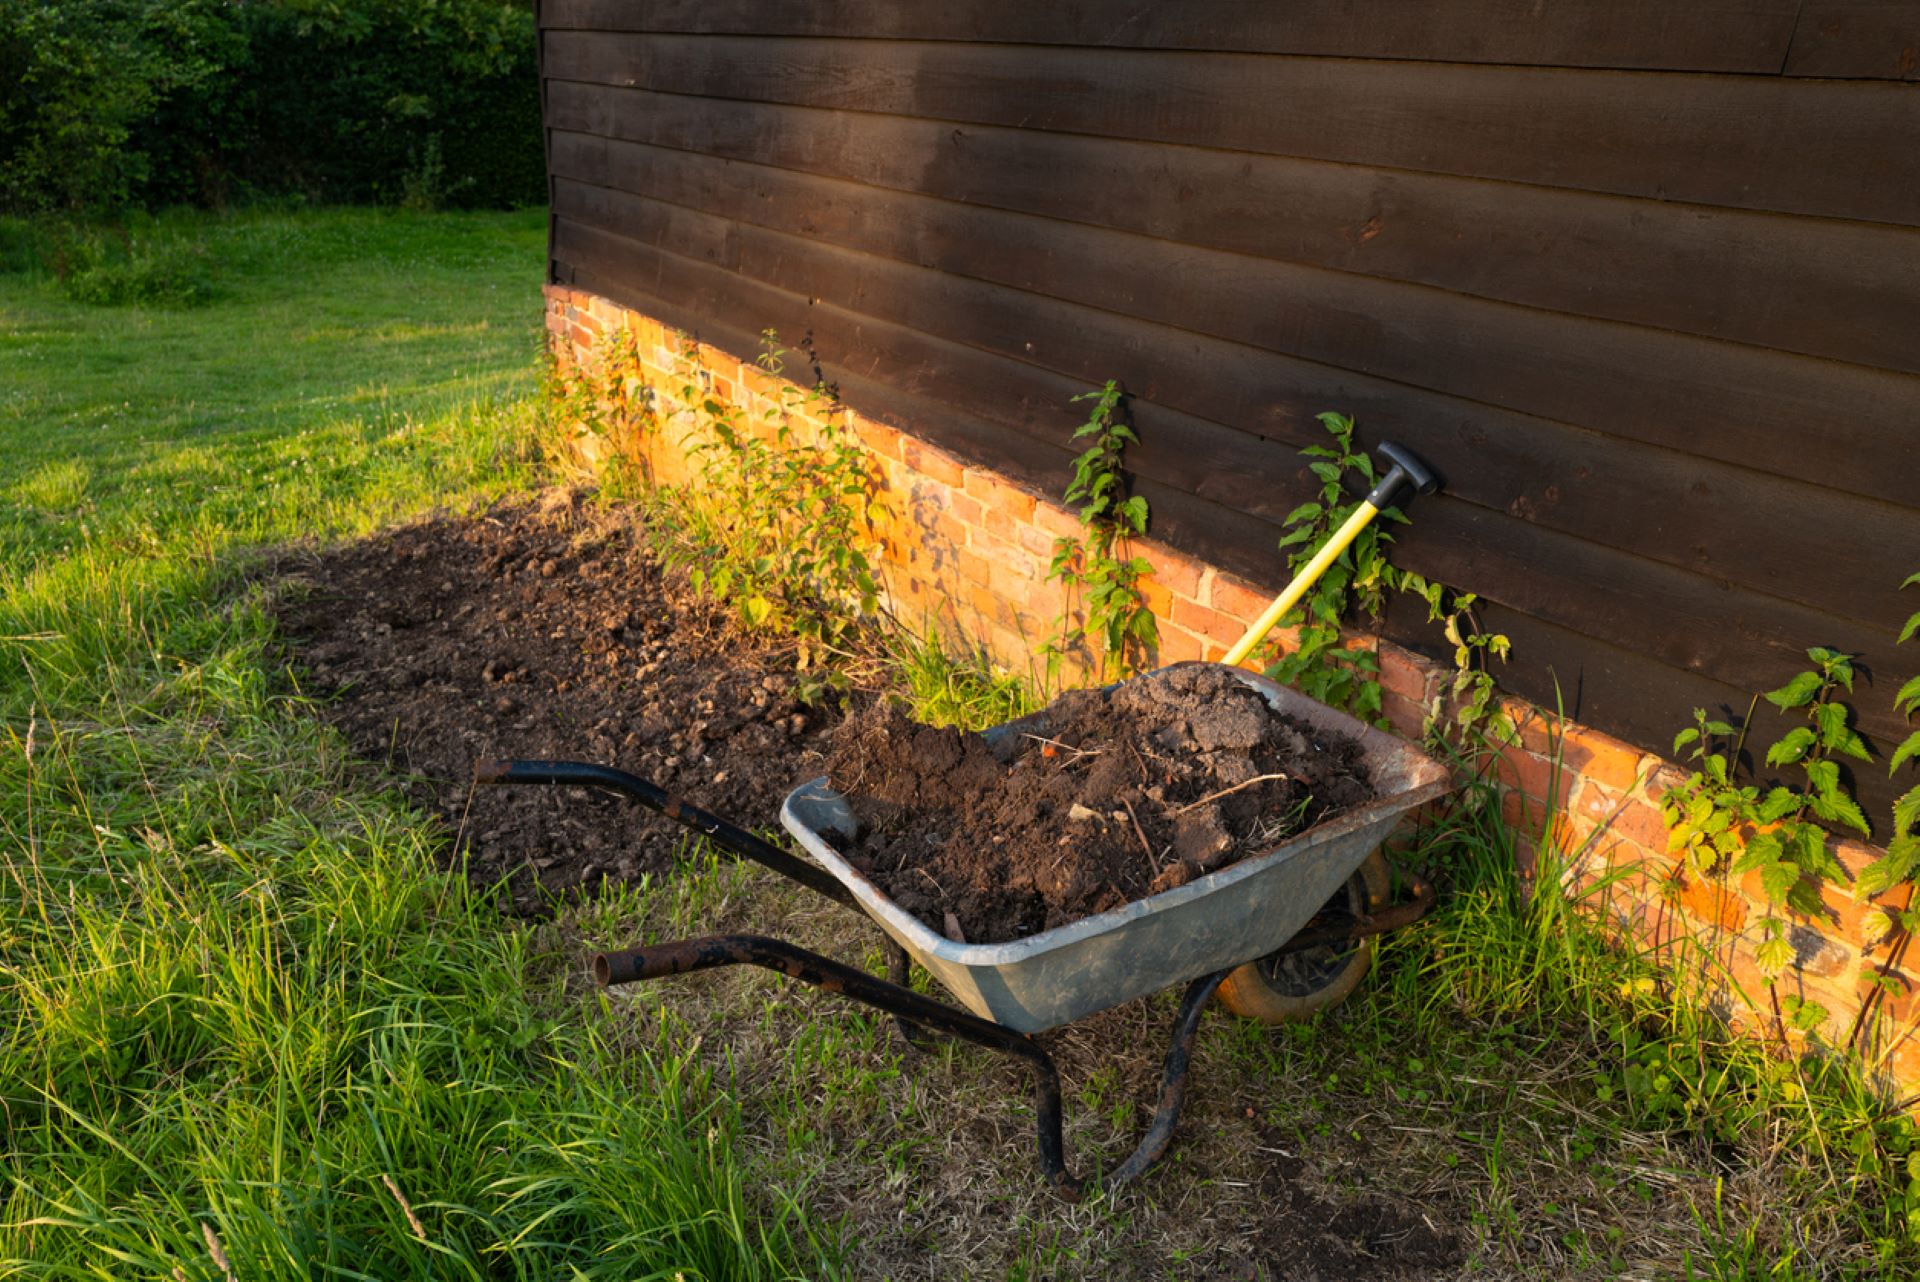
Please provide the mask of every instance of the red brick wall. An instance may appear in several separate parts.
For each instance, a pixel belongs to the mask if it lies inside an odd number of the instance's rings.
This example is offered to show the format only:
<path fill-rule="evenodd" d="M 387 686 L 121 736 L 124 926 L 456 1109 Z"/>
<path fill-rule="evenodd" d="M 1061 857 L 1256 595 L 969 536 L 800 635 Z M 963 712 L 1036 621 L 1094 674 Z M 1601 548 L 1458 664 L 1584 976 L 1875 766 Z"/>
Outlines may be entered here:
<path fill-rule="evenodd" d="M 1753 959 L 1766 902 L 1756 879 L 1702 880 L 1669 857 L 1658 800 L 1685 775 L 1677 767 L 1622 741 L 1509 699 L 1522 740 L 1494 764 L 1505 815 L 1526 833 L 1552 832 L 1559 849 L 1572 855 L 1563 877 L 1625 936 L 1652 950 L 1735 1025 L 1772 1027 L 1771 1002 Z M 868 450 L 886 514 L 877 525 L 886 596 L 893 610 L 982 649 L 1010 671 L 1038 676 L 1037 657 L 1062 607 L 1060 588 L 1045 579 L 1055 537 L 1079 531 L 1077 520 L 1049 496 L 1034 494 L 891 426 L 850 414 L 847 422 Z M 1870 948 L 1857 931 L 1866 908 L 1843 889 L 1828 890 L 1822 917 L 1790 917 L 1797 962 L 1776 982 L 1777 993 L 1820 1003 L 1830 1013 L 1814 1037 L 1830 1045 L 1847 1044 L 1874 976 L 1892 975 L 1902 995 L 1888 1000 L 1857 1041 L 1875 1071 L 1904 1083 L 1920 1083 L 1920 1040 L 1913 1036 L 1920 984 L 1896 966 L 1904 950 L 1900 932 Z M 751 423 L 780 401 L 781 383 L 758 369 L 590 294 L 549 285 L 547 327 L 562 361 L 591 361 L 604 335 L 623 331 L 640 355 L 643 378 L 661 394 L 661 427 L 640 445 L 655 479 L 671 483 L 689 478 L 672 391 L 689 355 L 705 370 L 712 395 L 744 408 Z M 1160 662 L 1219 658 L 1285 582 L 1285 563 L 1276 549 L 1273 583 L 1249 583 L 1146 538 L 1136 548 L 1155 568 L 1143 589 L 1158 621 Z M 1393 643 L 1366 638 L 1377 649 L 1386 718 L 1398 732 L 1416 739 L 1449 671 Z M 1853 873 L 1880 853 L 1857 842 L 1840 841 L 1838 857 Z M 598 438 L 582 438 L 582 451 L 592 463 L 607 447 Z M 1533 876 L 1534 848 L 1530 839 L 1520 849 L 1523 876 Z M 1905 907 L 1908 887 L 1882 898 L 1887 907 Z"/>

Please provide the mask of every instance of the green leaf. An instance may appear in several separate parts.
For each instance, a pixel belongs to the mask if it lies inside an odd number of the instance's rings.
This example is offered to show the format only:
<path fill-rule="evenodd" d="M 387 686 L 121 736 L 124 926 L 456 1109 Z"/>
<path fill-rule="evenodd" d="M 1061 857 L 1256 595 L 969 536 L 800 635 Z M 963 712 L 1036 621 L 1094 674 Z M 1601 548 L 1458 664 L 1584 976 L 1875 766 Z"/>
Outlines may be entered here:
<path fill-rule="evenodd" d="M 1870 946 L 1876 944 L 1892 930 L 1892 920 L 1884 910 L 1876 908 L 1868 911 L 1862 915 L 1858 928 L 1861 942 Z"/>
<path fill-rule="evenodd" d="M 1823 684 L 1820 674 L 1812 671 L 1805 671 L 1798 674 L 1782 687 L 1765 695 L 1767 700 L 1783 710 L 1804 706 L 1813 699 Z"/>
<path fill-rule="evenodd" d="M 1283 525 L 1291 526 L 1300 521 L 1321 515 L 1325 510 L 1322 504 L 1315 502 L 1308 502 L 1297 507 L 1284 518 Z"/>
<path fill-rule="evenodd" d="M 1777 936 L 1762 943 L 1756 951 L 1755 962 L 1757 969 L 1770 982 L 1779 976 L 1793 960 L 1794 953 L 1791 943 L 1783 936 Z"/>
<path fill-rule="evenodd" d="M 1871 836 L 1871 827 L 1859 805 L 1843 792 L 1836 791 L 1815 797 L 1810 807 L 1817 816 L 1829 822 L 1842 823 L 1865 836 Z"/>
<path fill-rule="evenodd" d="M 1897 643 L 1904 643 L 1913 637 L 1920 629 L 1920 612 L 1917 612 L 1907 619 L 1897 639 Z"/>
<path fill-rule="evenodd" d="M 1813 730 L 1807 727 L 1797 727 L 1773 745 L 1767 753 L 1766 762 L 1771 766 L 1791 764 L 1803 758 L 1817 740 Z"/>
<path fill-rule="evenodd" d="M 1793 884 L 1787 895 L 1787 905 L 1791 911 L 1804 917 L 1813 918 L 1823 914 L 1824 908 L 1818 888 L 1814 882 L 1802 877 Z"/>
<path fill-rule="evenodd" d="M 1734 863 L 1733 872 L 1737 875 L 1744 875 L 1756 869 L 1776 862 L 1774 855 L 1759 852 L 1749 845 Z"/>
<path fill-rule="evenodd" d="M 1672 753 L 1677 756 L 1683 747 L 1698 740 L 1700 736 L 1699 731 L 1694 729 L 1687 729 L 1678 734 L 1673 743 Z"/>
<path fill-rule="evenodd" d="M 1829 748 L 1838 748 L 1843 741 L 1847 731 L 1848 707 L 1843 703 L 1824 703 L 1814 709 L 1814 719 L 1819 731 L 1821 744 Z"/>
<path fill-rule="evenodd" d="M 1830 760 L 1816 760 L 1805 763 L 1804 767 L 1810 784 L 1818 796 L 1829 796 L 1838 791 L 1840 780 L 1838 764 Z"/>
<path fill-rule="evenodd" d="M 1814 1001 L 1797 1001 L 1790 1017 L 1790 1021 L 1795 1028 L 1802 1032 L 1810 1032 L 1819 1027 L 1828 1017 L 1829 1013 L 1825 1007 Z"/>
<path fill-rule="evenodd" d="M 1889 769 L 1890 774 L 1896 772 L 1902 764 L 1920 754 L 1920 730 L 1911 735 L 1898 747 L 1893 755 Z"/>
<path fill-rule="evenodd" d="M 764 596 L 755 595 L 745 599 L 742 603 L 743 612 L 750 627 L 757 627 L 764 623 L 772 611 L 772 605 Z"/>
<path fill-rule="evenodd" d="M 1802 869 L 1823 877 L 1842 879 L 1846 875 L 1828 850 L 1827 834 L 1814 823 L 1802 823 L 1790 831 L 1790 838 L 1783 846 L 1790 847 L 1793 859 Z"/>
<path fill-rule="evenodd" d="M 1906 683 L 1895 696 L 1894 705 L 1897 711 L 1909 717 L 1920 710 L 1920 676 L 1915 676 Z"/>
<path fill-rule="evenodd" d="M 1760 805 L 1757 813 L 1760 820 L 1766 823 L 1776 822 L 1797 809 L 1801 802 L 1800 795 L 1785 787 L 1775 787 L 1769 791 L 1765 800 Z"/>
<path fill-rule="evenodd" d="M 1893 807 L 1893 813 L 1896 838 L 1904 837 L 1920 824 L 1920 786 L 1916 786 L 1896 801 Z"/>
<path fill-rule="evenodd" d="M 1781 903 L 1786 901 L 1790 893 L 1801 877 L 1801 869 L 1796 865 L 1786 861 L 1775 861 L 1759 870 L 1764 893 L 1770 902 Z"/>
<path fill-rule="evenodd" d="M 1887 854 L 1862 870 L 1855 882 L 1854 891 L 1856 898 L 1863 899 L 1869 898 L 1905 881 L 1913 872 L 1916 862 L 1920 860 L 1920 838 L 1909 837 L 1896 840 L 1890 844 Z"/>

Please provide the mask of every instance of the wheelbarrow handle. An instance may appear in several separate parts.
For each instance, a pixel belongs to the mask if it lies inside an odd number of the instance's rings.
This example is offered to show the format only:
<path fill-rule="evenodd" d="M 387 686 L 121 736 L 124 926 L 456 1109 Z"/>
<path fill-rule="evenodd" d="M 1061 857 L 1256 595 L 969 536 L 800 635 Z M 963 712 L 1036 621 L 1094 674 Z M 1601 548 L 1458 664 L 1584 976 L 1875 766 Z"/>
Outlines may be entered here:
<path fill-rule="evenodd" d="M 704 836 L 728 853 L 757 863 L 836 902 L 857 910 L 860 906 L 847 888 L 828 872 L 707 811 L 676 798 L 646 779 L 612 767 L 573 761 L 527 760 L 485 760 L 474 763 L 474 782 L 485 785 L 529 785 L 593 787 L 620 793 Z"/>

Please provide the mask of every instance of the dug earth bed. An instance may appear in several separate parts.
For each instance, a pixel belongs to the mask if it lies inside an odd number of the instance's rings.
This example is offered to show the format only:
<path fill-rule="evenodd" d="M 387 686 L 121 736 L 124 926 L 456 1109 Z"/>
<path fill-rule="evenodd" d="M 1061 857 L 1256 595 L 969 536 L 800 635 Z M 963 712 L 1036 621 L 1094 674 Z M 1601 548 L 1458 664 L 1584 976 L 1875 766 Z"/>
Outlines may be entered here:
<path fill-rule="evenodd" d="M 684 829 L 620 798 L 574 789 L 474 789 L 473 762 L 502 757 L 575 759 L 618 766 L 747 827 L 770 825 L 793 782 L 821 773 L 827 736 L 841 717 L 836 705 L 800 697 L 809 692 L 789 650 L 739 633 L 724 612 L 661 571 L 632 512 L 595 509 L 578 494 L 556 491 L 537 501 L 506 502 L 472 515 L 441 515 L 346 545 L 283 556 L 280 624 L 304 683 L 358 754 L 398 772 L 415 801 L 439 813 L 457 836 L 448 856 L 481 884 L 505 884 L 519 912 L 544 912 L 558 895 L 667 870 L 689 838 Z"/>
<path fill-rule="evenodd" d="M 840 727 L 830 764 L 829 781 L 850 803 L 861 828 L 842 853 L 900 906 L 951 938 L 973 944 L 1016 940 L 1162 892 L 1261 852 L 1375 797 L 1358 741 L 1275 711 L 1260 693 L 1218 666 L 1179 665 L 1113 687 L 1065 693 L 1027 727 L 997 737 L 917 725 L 895 706 L 882 702 Z"/>

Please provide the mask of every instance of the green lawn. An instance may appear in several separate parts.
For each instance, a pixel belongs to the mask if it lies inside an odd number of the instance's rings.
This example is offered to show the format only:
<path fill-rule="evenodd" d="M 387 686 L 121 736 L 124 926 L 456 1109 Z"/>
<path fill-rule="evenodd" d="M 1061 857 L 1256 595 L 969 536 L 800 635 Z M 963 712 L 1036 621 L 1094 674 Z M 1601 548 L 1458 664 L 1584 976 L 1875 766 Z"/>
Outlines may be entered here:
<path fill-rule="evenodd" d="M 535 441 L 543 216 L 321 211 L 165 218 L 144 231 L 160 257 L 205 274 L 212 301 L 190 311 L 82 305 L 11 251 L 33 232 L 0 224 L 0 461 L 0 1276 L 177 1279 L 924 1276 L 1089 1277 L 1287 1276 L 1266 1229 L 1276 1202 L 1299 1193 L 1332 1208 L 1395 1195 L 1456 1239 L 1475 1276 L 1812 1278 L 1913 1276 L 1920 1193 L 1914 1131 L 1848 1076 L 1727 1042 L 1566 911 L 1551 878 L 1523 898 L 1497 804 L 1459 805 L 1412 854 L 1442 873 L 1447 895 L 1433 918 L 1387 941 L 1362 994 L 1318 1022 L 1276 1030 L 1210 1015 L 1196 1054 L 1193 1095 L 1169 1160 L 1135 1187 L 1068 1207 L 1039 1190 L 1022 1075 L 985 1052 L 951 1047 L 905 1059 L 880 1021 L 756 973 L 731 972 L 606 998 L 584 990 L 577 962 L 593 946 L 771 923 L 803 945 L 876 963 L 873 931 L 763 875 L 705 864 L 668 884 L 613 888 L 539 926 L 508 920 L 434 864 L 447 835 L 348 755 L 302 695 L 273 634 L 266 549 L 351 536 L 421 511 L 539 485 Z M 1163 994 L 1059 1033 L 1074 1164 L 1112 1163 L 1136 1140 L 1173 997 Z M 927 711 L 990 721 L 1015 702 L 922 648 L 893 672 Z"/>
<path fill-rule="evenodd" d="M 555 936 L 508 923 L 433 866 L 438 830 L 349 761 L 285 674 L 250 569 L 263 545 L 338 537 L 528 482 L 545 216 L 352 212 L 167 219 L 155 235 L 198 242 L 214 266 L 215 302 L 189 311 L 80 306 L 31 272 L 0 276 L 0 989 L 0 1274 L 57 1277 L 773 1277 L 822 1271 L 832 1261 L 764 1188 L 749 1193 L 728 1139 L 739 1120 L 729 1095 L 665 1044 L 610 1044 L 563 986 L 573 960 Z"/>

